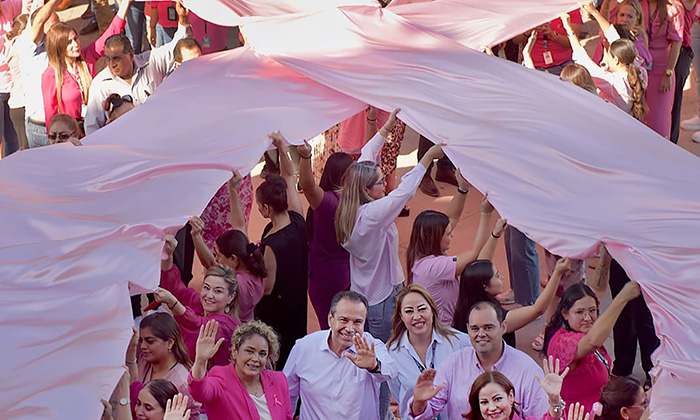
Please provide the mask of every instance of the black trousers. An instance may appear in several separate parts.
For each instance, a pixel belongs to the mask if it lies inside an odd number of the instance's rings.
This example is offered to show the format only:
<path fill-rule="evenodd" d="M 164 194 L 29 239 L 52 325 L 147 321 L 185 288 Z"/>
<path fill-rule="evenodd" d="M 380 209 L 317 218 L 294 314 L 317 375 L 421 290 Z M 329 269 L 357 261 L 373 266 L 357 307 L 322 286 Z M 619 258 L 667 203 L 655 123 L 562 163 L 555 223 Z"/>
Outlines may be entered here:
<path fill-rule="evenodd" d="M 671 127 L 670 140 L 676 144 L 678 143 L 680 128 L 681 112 L 684 86 L 690 73 L 690 68 L 694 55 L 692 49 L 689 47 L 681 47 L 679 57 L 675 69 L 675 80 L 674 101 L 671 116 L 672 116 Z"/>
<path fill-rule="evenodd" d="M 420 136 L 417 153 L 417 158 L 419 162 L 424 155 L 434 144 L 434 143 L 425 137 L 421 135 Z M 444 157 L 439 159 L 437 164 L 438 168 L 445 169 L 454 170 L 455 167 L 446 155 Z M 432 162 L 430 166 L 427 170 L 427 174 L 430 174 L 432 167 Z"/>
<path fill-rule="evenodd" d="M 614 349 L 615 358 L 612 373 L 618 376 L 626 376 L 632 374 L 635 362 L 638 342 L 639 344 L 642 367 L 647 375 L 652 368 L 651 354 L 659 346 L 660 342 L 655 332 L 652 315 L 642 295 L 626 304 L 613 329 Z M 617 261 L 613 259 L 611 263 L 609 287 L 613 297 L 617 296 L 625 284 L 631 280 Z"/>

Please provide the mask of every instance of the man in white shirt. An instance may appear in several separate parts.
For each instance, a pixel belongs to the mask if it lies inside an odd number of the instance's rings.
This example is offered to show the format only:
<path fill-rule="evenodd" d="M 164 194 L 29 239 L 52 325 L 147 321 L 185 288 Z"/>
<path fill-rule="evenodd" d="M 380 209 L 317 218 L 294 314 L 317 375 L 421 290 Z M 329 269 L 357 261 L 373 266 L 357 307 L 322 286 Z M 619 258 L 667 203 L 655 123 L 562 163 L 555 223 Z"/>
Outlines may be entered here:
<path fill-rule="evenodd" d="M 54 10 L 59 0 L 48 0 L 45 5 L 31 14 L 27 27 L 17 39 L 15 46 L 19 57 L 19 67 L 25 93 L 25 123 L 28 142 L 30 147 L 44 146 L 49 144 L 47 134 L 41 85 L 41 77 L 48 65 L 48 59 L 44 43 L 44 35 L 59 19 Z"/>
<path fill-rule="evenodd" d="M 111 94 L 128 95 L 133 99 L 133 105 L 138 106 L 144 103 L 165 78 L 174 66 L 173 47 L 179 40 L 187 36 L 189 25 L 187 16 L 188 12 L 180 4 L 176 2 L 179 19 L 179 26 L 171 42 L 155 49 L 135 55 L 129 40 L 125 34 L 115 35 L 107 39 L 105 46 L 105 57 L 107 61 L 107 67 L 100 72 L 94 79 L 91 85 L 85 120 L 85 129 L 87 136 L 107 124 L 108 118 L 104 108 L 104 102 Z"/>
<path fill-rule="evenodd" d="M 379 389 L 381 383 L 397 376 L 396 364 L 387 351 L 384 343 L 367 333 L 363 333 L 368 306 L 367 300 L 362 294 L 352 291 L 345 291 L 337 294 L 332 301 L 329 317 L 330 330 L 317 331 L 298 340 L 292 350 L 283 370 L 288 379 L 291 402 L 294 408 L 300 395 L 302 400 L 299 420 L 322 420 L 333 419 L 356 420 L 379 420 Z"/>

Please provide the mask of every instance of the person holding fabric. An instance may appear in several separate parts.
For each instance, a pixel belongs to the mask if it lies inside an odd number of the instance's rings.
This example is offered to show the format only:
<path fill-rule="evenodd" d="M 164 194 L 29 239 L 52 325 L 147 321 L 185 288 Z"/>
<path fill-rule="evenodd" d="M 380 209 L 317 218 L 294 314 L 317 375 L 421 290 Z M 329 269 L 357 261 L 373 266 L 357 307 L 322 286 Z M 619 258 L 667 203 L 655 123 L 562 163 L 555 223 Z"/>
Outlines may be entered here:
<path fill-rule="evenodd" d="M 131 379 L 132 410 L 136 410 L 137 398 L 145 384 L 158 379 L 169 381 L 176 387 L 178 392 L 189 395 L 187 387 L 187 376 L 192 363 L 177 323 L 170 314 L 159 312 L 147 316 L 142 319 L 139 327 L 138 336 L 135 330 L 127 351 L 126 362 Z M 200 404 L 191 399 L 192 419 L 198 420 Z M 168 400 L 163 398 L 163 402 Z"/>
<path fill-rule="evenodd" d="M 114 18 L 108 29 L 93 43 L 82 49 L 76 32 L 71 26 L 65 23 L 57 23 L 46 33 L 46 48 L 49 66 L 43 73 L 41 83 L 44 107 L 45 121 L 50 121 L 53 116 L 58 113 L 66 113 L 82 123 L 88 100 L 90 86 L 95 73 L 95 65 L 98 59 L 104 54 L 106 40 L 111 36 L 119 33 L 123 30 L 125 23 L 124 19 L 127 9 L 133 0 L 123 0 L 118 13 Z"/>
<path fill-rule="evenodd" d="M 561 19 L 558 18 L 532 29 L 538 34 L 532 49 L 531 55 L 535 68 L 559 76 L 563 68 L 572 62 L 572 53 L 571 46 L 565 32 Z M 578 36 L 582 23 L 580 10 L 576 9 L 568 14 L 570 17 L 574 31 Z M 515 43 L 524 43 L 530 36 L 532 31 L 529 31 L 524 34 L 514 38 Z"/>
<path fill-rule="evenodd" d="M 296 180 L 295 171 L 287 150 L 286 141 L 280 132 L 274 132 L 269 135 L 278 151 L 281 176 L 269 174 L 261 185 L 257 188 L 255 196 L 259 211 L 263 217 L 272 220 L 266 226 L 262 234 L 261 243 L 267 275 L 264 280 L 264 295 L 256 307 L 254 313 L 256 318 L 261 320 L 280 332 L 281 338 L 280 355 L 276 369 L 282 369 L 296 340 L 306 335 L 307 318 L 308 246 L 305 220 L 302 215 L 303 209 L 296 190 Z"/>
<path fill-rule="evenodd" d="M 290 396 L 293 406 L 296 406 L 298 398 L 302 399 L 299 420 L 324 420 L 331 419 L 364 420 L 379 420 L 384 418 L 380 408 L 379 393 L 381 384 L 397 376 L 397 365 L 387 351 L 384 343 L 363 330 L 369 306 L 366 298 L 356 291 L 344 291 L 337 294 L 333 299 L 328 317 L 330 330 L 323 330 L 312 333 L 298 340 L 295 345 L 283 370 L 288 379 Z"/>
<path fill-rule="evenodd" d="M 651 69 L 652 59 L 648 49 L 648 41 L 647 34 L 645 30 L 644 13 L 641 4 L 636 0 L 623 0 L 616 4 L 615 8 L 611 11 L 610 4 L 610 0 L 605 0 L 602 5 L 599 12 L 591 2 L 584 2 L 582 5 L 583 9 L 591 15 L 596 21 L 600 29 L 600 41 L 593 56 L 593 61 L 597 63 L 601 63 L 603 58 L 603 51 L 609 47 L 611 43 L 620 38 L 620 29 L 629 31 L 630 35 L 629 39 L 633 41 L 638 53 L 638 59 L 637 63 L 639 67 L 647 70 Z M 611 20 L 610 15 L 613 16 Z"/>
<path fill-rule="evenodd" d="M 516 404 L 515 388 L 511 381 L 502 373 L 495 371 L 483 373 L 476 378 L 469 393 L 469 400 L 471 411 L 462 417 L 471 420 L 521 420 Z M 548 396 L 550 406 L 547 412 L 541 416 L 542 420 L 560 419 L 564 416 L 565 405 L 560 394 L 562 383 L 570 369 L 566 368 L 559 374 L 560 366 L 559 360 L 551 358 L 543 360 L 544 379 L 536 378 L 542 388 Z M 432 387 L 429 378 L 425 378 L 426 388 Z M 534 420 L 541 417 L 536 416 L 528 416 L 526 420 Z"/>
<path fill-rule="evenodd" d="M 231 363 L 206 370 L 210 359 L 222 349 L 223 338 L 219 338 L 216 321 L 212 320 L 201 327 L 197 344 L 196 358 L 188 379 L 189 390 L 193 398 L 201 402 L 210 420 L 292 420 L 292 412 L 287 381 L 284 374 L 270 369 L 275 363 L 279 355 L 280 345 L 278 337 L 274 330 L 261 321 L 251 321 L 244 324 L 237 329 L 231 338 Z"/>
<path fill-rule="evenodd" d="M 564 365 L 569 366 L 571 370 L 563 385 L 562 396 L 569 403 L 578 402 L 585 406 L 585 411 L 590 412 L 594 402 L 598 401 L 601 391 L 611 376 L 611 360 L 603 345 L 610 333 L 616 320 L 628 302 L 640 295 L 640 288 L 636 282 L 628 282 L 599 319 L 599 303 L 598 298 L 591 288 L 583 284 L 577 284 L 570 287 L 564 292 L 557 310 L 546 327 L 544 351 L 548 355 L 560 359 Z"/>
<path fill-rule="evenodd" d="M 299 184 L 309 204 L 309 209 L 306 216 L 309 241 L 308 264 L 309 271 L 308 276 L 309 297 L 316 313 L 321 329 L 328 329 L 327 317 L 332 299 L 339 292 L 350 288 L 350 279 L 349 254 L 335 239 L 335 218 L 343 176 L 353 160 L 348 154 L 342 152 L 332 154 L 327 160 L 321 177 L 320 184 L 316 184 L 312 169 L 312 147 L 306 142 L 297 147 L 297 152 L 300 158 L 299 173 Z"/>
<path fill-rule="evenodd" d="M 614 104 L 623 110 L 631 114 L 636 120 L 643 121 L 647 111 L 647 107 L 645 99 L 645 81 L 640 69 L 635 63 L 638 56 L 636 48 L 633 41 L 611 37 L 612 41 L 604 53 L 603 59 L 606 65 L 605 69 L 600 67 L 590 59 L 586 51 L 580 43 L 568 20 L 568 15 L 562 15 L 561 18 L 573 49 L 573 58 L 575 62 L 584 66 L 590 73 L 593 78 L 600 97 Z"/>
<path fill-rule="evenodd" d="M 255 307 L 264 295 L 264 283 L 267 273 L 261 249 L 248 240 L 246 222 L 236 190 L 242 178 L 238 172 L 234 171 L 232 178 L 228 181 L 229 194 L 231 202 L 230 209 L 231 222 L 233 229 L 225 232 L 218 237 L 215 243 L 215 255 L 206 244 L 201 233 L 204 228 L 204 222 L 196 216 L 190 219 L 191 233 L 197 255 L 205 269 L 220 264 L 233 268 L 236 272 L 238 283 L 237 299 L 238 303 L 238 317 L 242 323 L 254 319 L 253 312 Z"/>
<path fill-rule="evenodd" d="M 407 419 L 429 420 L 447 409 L 447 416 L 441 416 L 441 420 L 461 420 L 463 414 L 470 410 L 469 391 L 474 380 L 483 372 L 498 371 L 507 376 L 515 385 L 516 395 L 518 393 L 522 416 L 536 416 L 548 411 L 547 394 L 538 385 L 534 378 L 543 372 L 528 354 L 506 345 L 503 341 L 503 335 L 507 329 L 503 312 L 499 306 L 489 301 L 483 301 L 473 305 L 468 314 L 468 332 L 472 346 L 458 351 L 451 355 L 435 369 L 426 369 L 417 379 L 413 397 L 409 402 L 410 408 Z"/>
<path fill-rule="evenodd" d="M 467 314 L 470 307 L 481 301 L 487 301 L 499 306 L 496 296 L 502 292 L 503 278 L 490 260 L 486 259 L 480 259 L 468 264 L 461 275 L 459 295 L 453 327 L 467 333 Z M 505 343 L 515 348 L 516 344 L 515 332 L 533 321 L 545 312 L 554 298 L 562 276 L 571 271 L 570 259 L 563 258 L 558 261 L 552 277 L 533 305 L 521 307 L 504 312 L 504 319 L 507 327 L 503 336 Z M 491 236 L 500 236 L 500 234 L 495 234 Z M 496 243 L 496 239 L 490 242 Z"/>
<path fill-rule="evenodd" d="M 481 214 L 478 229 L 471 249 L 456 256 L 450 256 L 446 254 L 449 249 L 454 230 L 462 213 L 470 185 L 459 173 L 457 177 L 460 183 L 457 192 L 448 206 L 447 214 L 431 210 L 424 211 L 418 215 L 414 221 L 409 244 L 406 252 L 407 266 L 411 268 L 408 272 L 408 284 L 414 283 L 424 286 L 437 302 L 440 321 L 447 325 L 452 325 L 453 318 L 459 290 L 459 275 L 467 264 L 477 259 L 487 240 L 490 221 L 493 208 L 485 197 L 481 202 Z"/>
<path fill-rule="evenodd" d="M 44 111 L 41 84 L 42 75 L 48 66 L 48 60 L 44 40 L 45 34 L 59 19 L 54 10 L 59 0 L 49 0 L 40 8 L 31 13 L 27 27 L 13 44 L 19 59 L 19 68 L 24 89 L 25 111 L 25 127 L 29 148 L 49 145 Z"/>
<path fill-rule="evenodd" d="M 673 104 L 675 79 L 674 70 L 678 60 L 682 44 L 683 16 L 675 5 L 668 0 L 647 0 L 641 2 L 646 14 L 646 29 L 649 40 L 649 50 L 653 60 L 646 92 L 646 101 L 649 109 L 645 119 L 645 124 L 665 138 L 670 138 L 671 120 L 671 113 Z"/>
<path fill-rule="evenodd" d="M 157 301 L 165 304 L 173 314 L 181 329 L 184 341 L 190 354 L 194 354 L 200 327 L 212 319 L 218 322 L 219 337 L 228 341 L 235 330 L 240 324 L 233 316 L 236 311 L 238 292 L 238 280 L 234 270 L 223 265 L 212 265 L 206 272 L 200 293 L 186 286 L 181 282 L 179 270 L 173 263 L 173 253 L 177 243 L 173 235 L 166 235 L 164 248 L 167 258 L 161 261 L 161 271 L 160 286 L 154 295 Z M 227 365 L 229 356 L 228 345 L 212 358 L 212 364 L 217 365 Z"/>
<path fill-rule="evenodd" d="M 11 46 L 7 40 L 5 34 L 12 33 L 14 19 L 22 13 L 22 0 L 5 0 L 0 3 L 0 49 L 4 49 L 5 51 L 0 58 L 0 139 L 3 143 L 3 152 L 4 156 L 8 156 L 19 150 L 19 140 L 11 119 L 10 112 L 9 101 L 13 83 L 9 65 L 10 56 L 7 52 Z"/>
<path fill-rule="evenodd" d="M 189 26 L 187 10 L 178 2 L 176 7 L 179 20 L 178 29 L 170 43 L 139 54 L 135 54 L 130 41 L 125 34 L 113 35 L 106 40 L 104 54 L 107 61 L 107 66 L 94 79 L 90 88 L 90 93 L 85 118 L 85 129 L 87 136 L 107 124 L 107 118 L 102 106 L 106 98 L 113 93 L 130 96 L 135 107 L 144 103 L 172 70 L 174 65 L 173 47 L 178 40 L 186 37 Z"/>
<path fill-rule="evenodd" d="M 393 318 L 393 328 L 391 337 L 387 343 L 387 350 L 398 366 L 398 376 L 389 381 L 391 392 L 398 403 L 401 411 L 401 418 L 405 419 L 408 415 L 408 401 L 413 395 L 413 388 L 420 373 L 429 368 L 433 369 L 454 352 L 471 345 L 467 335 L 451 328 L 441 322 L 438 316 L 438 306 L 426 288 L 417 284 L 411 284 L 399 292 Z"/>

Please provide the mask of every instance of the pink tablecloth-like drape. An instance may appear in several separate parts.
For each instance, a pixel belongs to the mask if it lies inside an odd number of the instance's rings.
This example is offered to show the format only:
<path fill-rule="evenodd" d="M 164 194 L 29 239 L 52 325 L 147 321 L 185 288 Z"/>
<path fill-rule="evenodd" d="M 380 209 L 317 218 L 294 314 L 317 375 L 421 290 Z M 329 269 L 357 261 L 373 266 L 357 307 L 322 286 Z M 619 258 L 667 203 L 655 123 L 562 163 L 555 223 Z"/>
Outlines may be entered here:
<path fill-rule="evenodd" d="M 158 262 L 164 231 L 174 231 L 193 214 L 199 214 L 217 188 L 229 177 L 231 168 L 249 170 L 269 144 L 265 134 L 278 128 L 297 143 L 372 104 L 388 110 L 401 105 L 403 121 L 434 140 L 447 142 L 446 152 L 475 186 L 489 195 L 501 216 L 558 255 L 589 256 L 600 240 L 642 286 L 663 344 L 655 356 L 662 372 L 652 400 L 653 419 L 692 418 L 691 398 L 700 393 L 698 300 L 700 267 L 697 256 L 700 245 L 700 160 L 658 136 L 616 108 L 574 86 L 465 48 L 498 42 L 575 5 L 561 0 L 540 1 L 537 8 L 512 0 L 511 13 L 492 13 L 509 2 L 441 1 L 393 6 L 387 9 L 359 6 L 299 9 L 294 17 L 282 15 L 305 2 L 235 3 L 229 0 L 198 0 L 190 5 L 195 13 L 210 19 L 219 11 L 217 23 L 239 22 L 250 47 L 204 57 L 181 66 L 142 106 L 84 140 L 82 149 L 67 144 L 20 152 L 0 162 L 0 331 L 5 339 L 0 390 L 0 419 L 99 418 L 99 398 L 108 396 L 118 377 L 131 327 L 127 283 L 138 289 L 152 289 L 158 282 Z M 483 30 L 466 31 L 470 16 L 484 16 L 473 23 Z M 435 24 L 464 17 L 465 26 Z M 238 18 L 256 13 L 266 19 Z"/>

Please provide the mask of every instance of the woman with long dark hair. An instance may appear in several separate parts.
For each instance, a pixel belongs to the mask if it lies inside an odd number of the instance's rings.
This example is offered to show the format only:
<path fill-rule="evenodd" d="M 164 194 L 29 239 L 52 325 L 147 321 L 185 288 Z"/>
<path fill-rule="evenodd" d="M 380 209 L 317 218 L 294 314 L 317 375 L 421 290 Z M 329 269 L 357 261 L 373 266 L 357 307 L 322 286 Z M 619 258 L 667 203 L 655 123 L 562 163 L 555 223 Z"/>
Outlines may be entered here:
<path fill-rule="evenodd" d="M 339 200 L 339 192 L 342 187 L 342 179 L 347 169 L 353 162 L 352 157 L 345 152 L 333 153 L 327 160 L 321 176 L 320 183 L 316 184 L 312 169 L 312 147 L 305 141 L 303 145 L 297 146 L 297 151 L 300 158 L 299 171 L 299 184 L 309 204 L 306 220 L 309 242 L 308 265 L 308 275 L 309 297 L 316 313 L 321 329 L 328 329 L 328 315 L 332 299 L 339 292 L 350 288 L 350 280 L 349 254 L 335 239 L 335 216 Z"/>
<path fill-rule="evenodd" d="M 565 291 L 556 311 L 553 315 L 545 330 L 544 350 L 547 355 L 560 359 L 564 365 L 570 367 L 570 372 L 562 387 L 562 397 L 569 403 L 578 402 L 585 406 L 585 411 L 589 412 L 594 404 L 600 397 L 602 388 L 607 384 L 611 374 L 611 360 L 604 346 L 605 339 L 609 336 L 616 320 L 628 302 L 640 295 L 639 285 L 635 282 L 628 282 L 603 314 L 599 316 L 599 300 L 591 288 L 584 284 L 574 284 Z"/>

